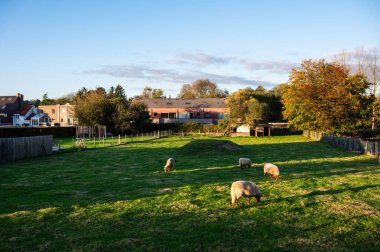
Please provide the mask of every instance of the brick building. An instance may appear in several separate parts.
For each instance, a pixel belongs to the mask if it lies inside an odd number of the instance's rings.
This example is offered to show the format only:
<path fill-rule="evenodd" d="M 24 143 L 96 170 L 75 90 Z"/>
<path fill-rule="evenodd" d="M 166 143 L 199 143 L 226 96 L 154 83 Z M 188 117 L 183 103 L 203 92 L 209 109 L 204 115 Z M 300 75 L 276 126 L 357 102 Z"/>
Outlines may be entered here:
<path fill-rule="evenodd" d="M 159 98 L 155 99 L 141 99 L 147 106 L 150 115 L 154 123 L 176 123 L 195 122 L 203 124 L 217 123 L 218 120 L 227 116 L 230 112 L 230 111 L 226 103 L 226 98 L 210 98 L 188 99 L 166 99 Z"/>
<path fill-rule="evenodd" d="M 68 103 L 67 103 L 63 105 L 58 104 L 56 105 L 43 105 L 39 106 L 39 110 L 40 109 L 50 117 L 52 126 L 53 125 L 60 126 L 69 126 L 76 125 L 77 123 L 74 110 L 75 106 Z"/>

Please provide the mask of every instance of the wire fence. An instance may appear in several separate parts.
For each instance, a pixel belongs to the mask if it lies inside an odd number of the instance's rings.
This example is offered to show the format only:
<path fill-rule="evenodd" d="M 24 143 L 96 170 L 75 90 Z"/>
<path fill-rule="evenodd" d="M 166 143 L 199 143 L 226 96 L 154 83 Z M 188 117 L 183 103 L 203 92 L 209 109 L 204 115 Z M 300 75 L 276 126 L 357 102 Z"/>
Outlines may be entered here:
<path fill-rule="evenodd" d="M 129 134 L 120 135 L 114 136 L 108 136 L 88 138 L 64 138 L 62 139 L 58 138 L 53 140 L 53 152 L 65 152 L 80 151 L 88 149 L 92 149 L 110 147 L 121 145 L 124 145 L 132 143 L 147 141 L 164 137 L 175 136 L 180 136 L 184 137 L 189 136 L 222 136 L 226 133 L 223 131 L 208 131 L 204 132 L 200 131 L 180 132 L 175 132 L 171 130 L 167 130 L 163 131 L 157 131 L 145 133 Z"/>

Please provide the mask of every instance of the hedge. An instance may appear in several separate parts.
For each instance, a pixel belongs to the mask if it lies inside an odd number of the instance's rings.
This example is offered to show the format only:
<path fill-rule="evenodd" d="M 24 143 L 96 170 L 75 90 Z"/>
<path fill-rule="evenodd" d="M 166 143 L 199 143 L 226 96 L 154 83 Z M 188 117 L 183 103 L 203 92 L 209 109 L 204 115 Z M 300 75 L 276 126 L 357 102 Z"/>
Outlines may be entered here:
<path fill-rule="evenodd" d="M 76 135 L 76 127 L 0 127 L 0 138 L 19 137 L 39 136 L 42 135 L 53 135 L 53 137 L 58 138 L 62 138 L 75 137 Z"/>

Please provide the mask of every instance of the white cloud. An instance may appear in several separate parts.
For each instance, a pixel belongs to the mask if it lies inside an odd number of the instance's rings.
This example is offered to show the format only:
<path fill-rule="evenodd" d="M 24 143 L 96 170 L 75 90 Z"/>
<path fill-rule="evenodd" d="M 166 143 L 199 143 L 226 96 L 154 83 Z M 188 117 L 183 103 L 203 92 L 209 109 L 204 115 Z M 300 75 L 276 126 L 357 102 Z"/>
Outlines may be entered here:
<path fill-rule="evenodd" d="M 214 82 L 218 84 L 237 85 L 254 85 L 252 86 L 261 85 L 268 85 L 270 86 L 274 84 L 273 82 L 257 80 L 252 79 L 240 76 L 218 74 L 212 73 L 203 72 L 198 70 L 181 70 L 177 71 L 169 69 L 157 68 L 153 68 L 144 66 L 128 65 L 107 65 L 100 68 L 101 69 L 91 70 L 86 71 L 83 73 L 92 74 L 100 74 L 115 77 L 135 79 L 144 79 L 153 80 L 156 82 L 167 82 L 179 84 L 190 83 L 198 79 L 209 79 Z"/>

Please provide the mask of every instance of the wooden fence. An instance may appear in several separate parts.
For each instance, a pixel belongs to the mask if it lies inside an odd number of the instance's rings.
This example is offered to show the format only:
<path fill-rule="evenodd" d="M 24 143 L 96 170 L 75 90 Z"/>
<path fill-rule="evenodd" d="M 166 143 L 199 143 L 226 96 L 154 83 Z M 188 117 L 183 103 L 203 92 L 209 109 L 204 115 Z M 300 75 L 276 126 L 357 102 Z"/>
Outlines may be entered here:
<path fill-rule="evenodd" d="M 369 140 L 365 140 L 358 138 L 341 136 L 337 136 L 332 134 L 327 134 L 313 131 L 303 130 L 303 135 L 308 138 L 328 143 L 332 145 L 346 149 L 352 152 L 371 155 L 379 157 L 380 151 L 380 141 Z"/>
<path fill-rule="evenodd" d="M 11 138 L 0 138 L 0 163 L 8 161 L 12 161 L 26 158 L 39 156 L 48 155 L 52 153 L 53 139 L 53 135 L 46 135 L 44 136 L 21 137 Z"/>

